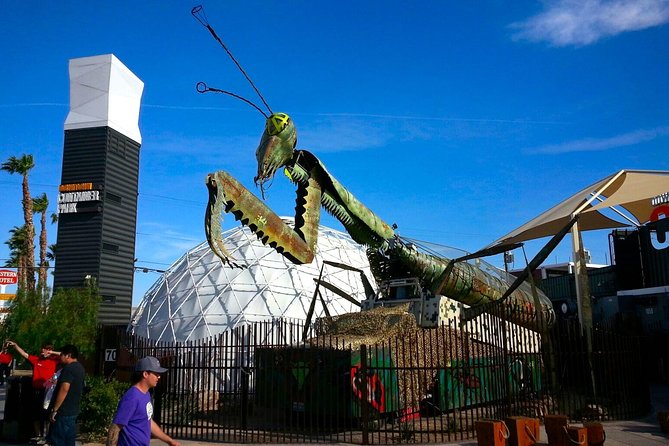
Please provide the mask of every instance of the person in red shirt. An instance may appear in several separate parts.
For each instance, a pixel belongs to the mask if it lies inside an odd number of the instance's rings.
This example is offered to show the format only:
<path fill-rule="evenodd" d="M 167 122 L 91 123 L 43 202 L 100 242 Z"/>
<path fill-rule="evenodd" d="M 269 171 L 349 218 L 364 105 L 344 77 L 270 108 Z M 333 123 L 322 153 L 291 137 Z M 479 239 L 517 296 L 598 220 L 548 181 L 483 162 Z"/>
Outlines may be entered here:
<path fill-rule="evenodd" d="M 29 354 L 13 341 L 7 341 L 7 346 L 12 347 L 33 366 L 32 386 L 33 388 L 33 404 L 34 406 L 33 417 L 35 433 L 37 442 L 42 442 L 45 430 L 45 424 L 47 420 L 47 414 L 43 406 L 45 394 L 45 385 L 50 378 L 52 378 L 59 363 L 59 352 L 53 351 L 53 345 L 46 343 L 43 345 L 39 356 Z"/>
<path fill-rule="evenodd" d="M 0 353 L 0 386 L 3 386 L 7 377 L 10 375 L 13 358 L 7 351 L 5 346 Z"/>

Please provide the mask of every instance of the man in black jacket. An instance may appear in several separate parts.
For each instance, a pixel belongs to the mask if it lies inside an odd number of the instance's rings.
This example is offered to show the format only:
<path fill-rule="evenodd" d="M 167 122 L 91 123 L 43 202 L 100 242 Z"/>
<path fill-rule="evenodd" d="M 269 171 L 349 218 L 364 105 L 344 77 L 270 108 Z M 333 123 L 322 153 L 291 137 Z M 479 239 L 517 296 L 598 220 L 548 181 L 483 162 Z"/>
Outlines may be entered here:
<path fill-rule="evenodd" d="M 83 392 L 85 372 L 83 366 L 78 361 L 78 349 L 73 345 L 65 345 L 60 352 L 60 360 L 63 367 L 54 393 L 55 396 L 50 407 L 50 418 L 51 425 L 47 439 L 47 443 L 52 446 L 74 446 L 76 434 L 76 419 L 80 410 L 81 397 Z"/>

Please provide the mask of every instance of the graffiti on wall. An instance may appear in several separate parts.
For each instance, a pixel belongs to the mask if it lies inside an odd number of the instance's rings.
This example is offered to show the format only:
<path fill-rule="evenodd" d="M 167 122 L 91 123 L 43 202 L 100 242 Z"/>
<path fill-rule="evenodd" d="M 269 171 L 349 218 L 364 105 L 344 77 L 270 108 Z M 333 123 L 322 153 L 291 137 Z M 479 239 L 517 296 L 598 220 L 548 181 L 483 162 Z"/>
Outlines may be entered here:
<path fill-rule="evenodd" d="M 438 380 L 439 407 L 442 411 L 476 405 L 506 398 L 507 396 L 501 383 L 507 382 L 509 391 L 515 395 L 530 393 L 539 390 L 541 386 L 541 370 L 534 357 L 522 355 L 513 355 L 506 364 L 502 358 L 496 357 L 473 358 L 466 362 L 452 361 L 451 366 L 439 371 Z"/>
<path fill-rule="evenodd" d="M 366 402 L 376 413 L 381 414 L 396 410 L 399 390 L 397 373 L 392 360 L 391 351 L 384 349 L 368 350 L 365 370 L 363 370 L 360 350 L 352 352 L 350 375 L 351 390 L 356 401 L 363 401 L 364 392 L 366 394 Z"/>

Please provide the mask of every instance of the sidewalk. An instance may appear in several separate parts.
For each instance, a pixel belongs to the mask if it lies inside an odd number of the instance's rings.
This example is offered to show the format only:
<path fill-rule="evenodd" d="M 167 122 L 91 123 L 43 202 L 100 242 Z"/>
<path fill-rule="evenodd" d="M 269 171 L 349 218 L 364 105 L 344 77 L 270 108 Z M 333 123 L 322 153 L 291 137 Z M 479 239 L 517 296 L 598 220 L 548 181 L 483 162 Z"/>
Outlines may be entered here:
<path fill-rule="evenodd" d="M 603 422 L 606 437 L 605 446 L 642 446 L 669 445 L 669 434 L 662 433 L 656 418 L 656 414 L 658 410 L 669 410 L 669 385 L 665 385 L 651 386 L 651 399 L 652 411 L 645 417 L 639 420 L 625 421 L 617 421 Z M 477 446 L 476 440 L 463 442 L 443 443 L 448 445 L 471 446 Z M 542 424 L 541 429 L 541 437 L 538 444 L 547 445 L 547 438 L 544 426 Z"/>
<path fill-rule="evenodd" d="M 603 422 L 606 435 L 605 446 L 642 446 L 669 445 L 669 434 L 662 433 L 656 418 L 657 410 L 669 410 L 669 384 L 651 386 L 651 397 L 652 411 L 646 417 L 636 420 Z M 182 440 L 181 446 L 200 446 L 225 445 L 229 443 L 211 443 Z M 6 387 L 2 386 L 0 390 L 0 418 L 4 420 L 4 408 L 6 392 Z M 458 442 L 441 443 L 445 445 L 458 446 L 477 446 L 476 439 Z M 541 438 L 538 444 L 547 445 L 547 437 L 543 426 L 541 426 Z M 159 446 L 164 444 L 157 440 L 151 440 L 151 446 Z M 348 445 L 345 443 L 328 443 L 335 445 Z M 0 446 L 9 446 L 9 444 L 0 442 Z M 76 446 L 83 446 L 79 441 Z"/>

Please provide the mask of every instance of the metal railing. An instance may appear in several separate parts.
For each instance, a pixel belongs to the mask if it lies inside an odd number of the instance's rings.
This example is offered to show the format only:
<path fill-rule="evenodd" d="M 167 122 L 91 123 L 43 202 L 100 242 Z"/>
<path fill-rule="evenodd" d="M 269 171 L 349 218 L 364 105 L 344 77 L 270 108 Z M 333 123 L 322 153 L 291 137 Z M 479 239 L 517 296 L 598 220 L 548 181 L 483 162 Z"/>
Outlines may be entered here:
<path fill-rule="evenodd" d="M 304 326 L 299 322 L 276 320 L 239 327 L 208 339 L 179 343 L 159 343 L 120 333 L 116 376 L 128 377 L 136 358 L 154 354 L 168 370 L 154 393 L 155 417 L 166 432 L 177 438 L 208 441 L 250 443 L 339 442 L 366 444 L 445 442 L 473 438 L 475 420 L 521 415 L 541 418 L 548 413 L 562 413 L 573 419 L 624 419 L 643 414 L 649 407 L 648 385 L 643 371 L 641 338 L 595 329 L 590 352 L 578 326 L 563 320 L 544 335 L 508 323 L 488 312 L 465 324 L 454 320 L 436 329 L 414 329 L 373 343 L 361 338 L 327 336 L 311 328 L 308 342 L 301 342 Z"/>

